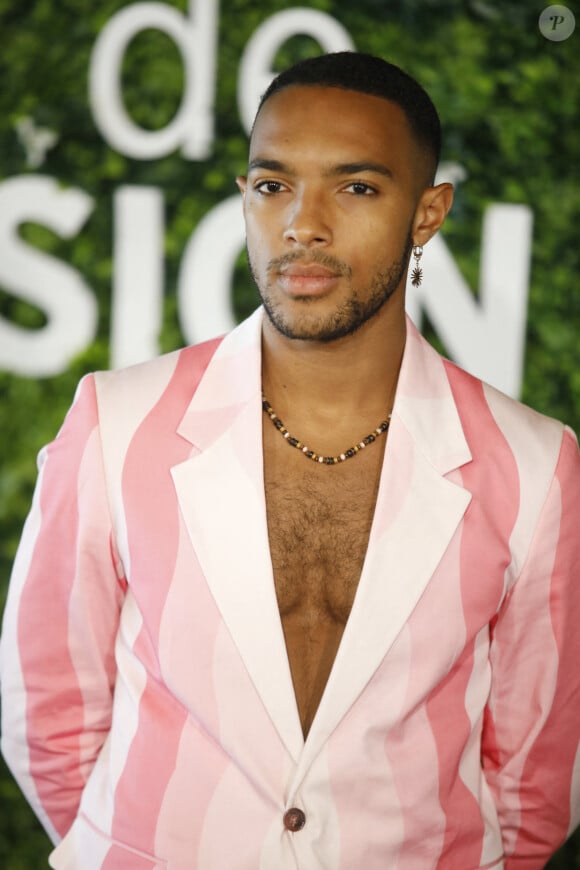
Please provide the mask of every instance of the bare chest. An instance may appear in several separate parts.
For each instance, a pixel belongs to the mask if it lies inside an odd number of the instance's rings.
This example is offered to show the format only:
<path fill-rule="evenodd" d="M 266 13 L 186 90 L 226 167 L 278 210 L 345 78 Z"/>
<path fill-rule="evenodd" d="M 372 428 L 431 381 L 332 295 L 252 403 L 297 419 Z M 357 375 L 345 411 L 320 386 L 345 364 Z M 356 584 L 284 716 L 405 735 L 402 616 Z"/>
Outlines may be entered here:
<path fill-rule="evenodd" d="M 354 599 L 364 563 L 374 511 L 383 452 L 381 445 L 373 445 L 374 451 L 332 468 L 312 463 L 282 442 L 281 449 L 265 450 L 265 486 L 270 550 L 277 598 L 303 731 L 307 733 L 323 693 Z"/>
<path fill-rule="evenodd" d="M 340 479 L 323 479 L 318 468 L 314 468 L 315 474 L 310 475 L 307 468 L 304 473 L 291 476 L 279 470 L 276 475 L 266 473 L 266 495 L 270 549 L 281 616 L 296 610 L 306 610 L 345 625 L 349 615 L 365 558 L 376 498 L 375 481 L 362 479 L 360 474 L 341 475 Z M 336 469 L 324 469 L 327 475 L 336 473 Z"/>

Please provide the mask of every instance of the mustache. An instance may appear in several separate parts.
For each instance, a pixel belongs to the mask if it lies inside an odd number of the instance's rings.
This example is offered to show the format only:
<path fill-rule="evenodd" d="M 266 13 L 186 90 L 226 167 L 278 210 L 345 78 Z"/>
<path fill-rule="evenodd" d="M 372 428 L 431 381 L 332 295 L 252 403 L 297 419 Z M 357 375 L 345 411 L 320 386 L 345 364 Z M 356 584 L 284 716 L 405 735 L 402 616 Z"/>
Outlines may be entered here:
<path fill-rule="evenodd" d="M 298 263 L 316 264 L 331 270 L 338 275 L 350 278 L 352 271 L 351 267 L 346 264 L 335 257 L 318 250 L 314 249 L 310 251 L 305 250 L 289 252 L 279 257 L 271 259 L 268 263 L 267 268 L 268 273 L 277 272 L 290 265 Z"/>

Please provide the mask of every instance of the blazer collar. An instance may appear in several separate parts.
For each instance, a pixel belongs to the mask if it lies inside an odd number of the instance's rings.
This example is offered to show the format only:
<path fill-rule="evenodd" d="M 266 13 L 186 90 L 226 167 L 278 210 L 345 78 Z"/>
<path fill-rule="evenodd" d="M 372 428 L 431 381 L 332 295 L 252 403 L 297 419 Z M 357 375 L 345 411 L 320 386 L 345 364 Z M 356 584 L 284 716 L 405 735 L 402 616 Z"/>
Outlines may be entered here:
<path fill-rule="evenodd" d="M 261 335 L 262 313 L 260 309 L 224 338 L 213 356 L 178 428 L 179 433 L 197 448 L 188 459 L 172 468 L 172 474 L 185 525 L 212 595 L 258 695 L 290 756 L 297 763 L 304 745 L 276 596 L 269 546 L 264 486 L 262 444 L 261 369 Z"/>
<path fill-rule="evenodd" d="M 224 337 L 212 358 L 178 427 L 177 433 L 201 450 L 206 449 L 225 431 L 229 428 L 242 409 L 250 402 L 261 399 L 261 339 L 262 309 L 258 308 L 252 315 Z"/>
<path fill-rule="evenodd" d="M 407 316 L 407 336 L 392 416 L 405 427 L 415 444 L 430 464 L 443 475 L 471 461 L 472 456 L 464 434 L 457 408 L 447 376 L 443 359 L 420 334 L 411 320 Z"/>
<path fill-rule="evenodd" d="M 472 495 L 448 474 L 472 459 L 448 380 L 443 359 L 420 335 L 408 319 L 407 337 L 384 458 L 376 506 L 365 561 L 354 602 L 330 676 L 293 778 L 291 792 L 298 789 L 305 774 L 335 729 L 359 697 L 402 631 L 444 555 L 463 517 Z"/>
<path fill-rule="evenodd" d="M 171 469 L 186 527 L 217 606 L 265 708 L 296 766 L 292 789 L 298 788 L 301 778 L 382 662 L 414 609 L 459 524 L 471 495 L 446 475 L 471 459 L 443 362 L 408 320 L 407 337 L 367 553 L 354 605 L 324 694 L 307 740 L 303 741 L 275 591 L 269 548 L 263 474 L 261 390 L 261 333 L 262 313 L 260 309 L 224 339 L 213 356 L 177 431 L 197 448 L 189 459 Z M 429 530 L 421 536 L 421 547 L 417 547 L 418 530 Z"/>
<path fill-rule="evenodd" d="M 457 409 L 441 357 L 420 334 L 411 320 L 407 317 L 407 336 L 393 411 L 393 419 L 403 424 L 426 458 L 442 475 L 472 460 L 471 454 L 464 435 Z M 261 333 L 263 309 L 259 307 L 252 315 L 224 338 L 213 356 L 178 428 L 178 433 L 201 450 L 207 447 L 230 425 L 247 402 L 261 400 Z"/>

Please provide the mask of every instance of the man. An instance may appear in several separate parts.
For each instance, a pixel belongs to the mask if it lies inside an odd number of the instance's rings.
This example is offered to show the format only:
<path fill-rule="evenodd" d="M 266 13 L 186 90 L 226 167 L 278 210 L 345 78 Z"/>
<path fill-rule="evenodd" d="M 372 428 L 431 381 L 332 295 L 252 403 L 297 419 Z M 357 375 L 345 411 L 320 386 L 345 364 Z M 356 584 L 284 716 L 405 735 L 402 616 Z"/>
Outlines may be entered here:
<path fill-rule="evenodd" d="M 85 378 L 57 440 L 43 452 L 39 483 L 15 567 L 2 638 L 3 752 L 55 844 L 50 866 L 77 870 L 141 868 L 224 870 L 386 870 L 534 870 L 542 867 L 579 820 L 580 636 L 579 542 L 580 460 L 573 433 L 485 386 L 437 355 L 404 317 L 404 287 L 411 252 L 419 281 L 421 249 L 440 227 L 452 202 L 450 184 L 433 185 L 440 138 L 437 114 L 421 87 L 397 68 L 369 56 L 346 53 L 305 61 L 278 77 L 263 97 L 252 134 L 247 177 L 240 177 L 250 262 L 264 305 L 229 335 L 134 368 Z"/>

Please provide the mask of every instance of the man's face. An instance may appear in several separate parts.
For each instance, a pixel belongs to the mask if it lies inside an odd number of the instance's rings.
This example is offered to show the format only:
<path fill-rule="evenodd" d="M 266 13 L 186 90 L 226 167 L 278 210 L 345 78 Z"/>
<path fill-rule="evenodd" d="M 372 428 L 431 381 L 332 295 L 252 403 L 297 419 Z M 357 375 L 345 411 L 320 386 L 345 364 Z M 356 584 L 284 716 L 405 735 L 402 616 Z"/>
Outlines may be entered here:
<path fill-rule="evenodd" d="M 381 98 L 338 88 L 292 86 L 270 97 L 258 115 L 252 135 L 247 179 L 237 179 L 243 194 L 250 267 L 270 320 L 279 331 L 290 338 L 327 342 L 351 334 L 390 303 L 403 310 L 404 281 L 410 252 L 413 216 L 424 184 L 424 163 L 402 110 L 395 104 Z"/>

